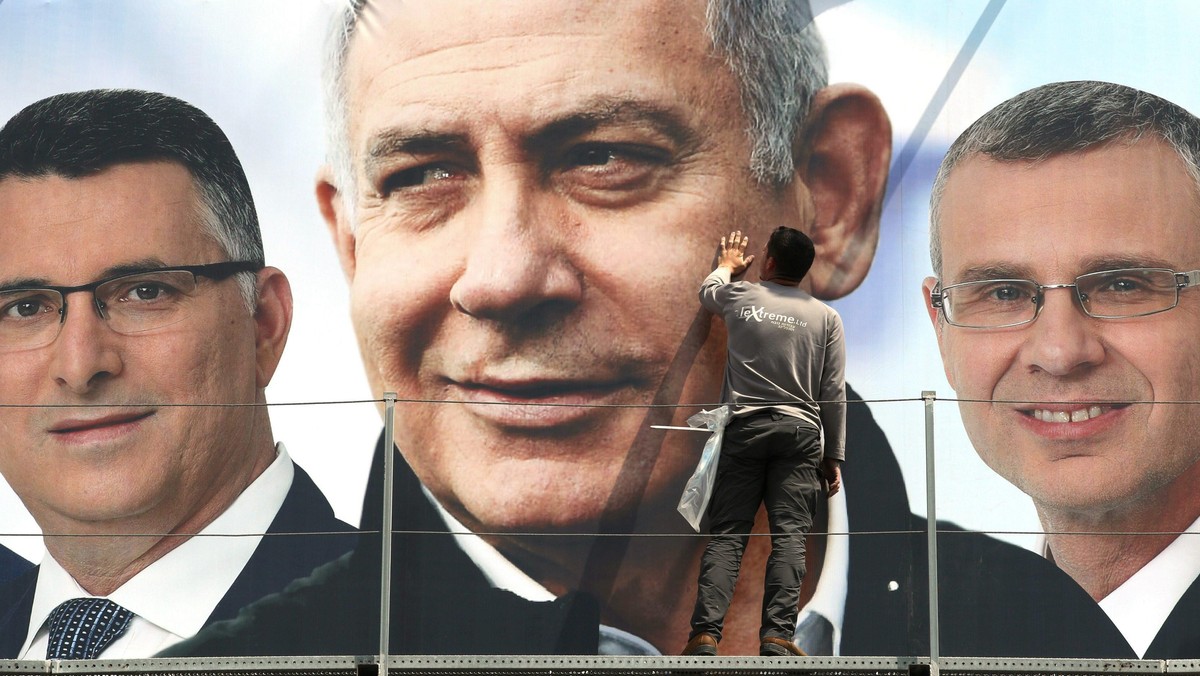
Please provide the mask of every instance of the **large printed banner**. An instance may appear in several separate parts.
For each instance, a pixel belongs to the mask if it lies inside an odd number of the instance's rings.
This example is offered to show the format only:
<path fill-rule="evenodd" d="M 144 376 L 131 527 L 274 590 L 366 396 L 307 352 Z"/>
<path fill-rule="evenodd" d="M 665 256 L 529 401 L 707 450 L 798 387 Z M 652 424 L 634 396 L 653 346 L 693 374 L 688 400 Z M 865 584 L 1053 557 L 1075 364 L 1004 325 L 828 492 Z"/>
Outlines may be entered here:
<path fill-rule="evenodd" d="M 796 641 L 815 655 L 929 655 L 928 522 L 936 509 L 941 654 L 953 656 L 1199 658 L 1196 521 L 1199 299 L 1187 287 L 1200 282 L 1198 124 L 1150 98 L 1091 87 L 1028 104 L 1008 132 L 1010 146 L 1047 145 L 1124 115 L 1149 119 L 1088 149 L 963 159 L 942 193 L 940 280 L 930 260 L 930 194 L 946 149 L 972 122 L 1009 98 L 1052 81 L 1116 82 L 1200 112 L 1199 5 L 1184 1 L 854 0 L 813 5 L 833 86 L 813 96 L 810 126 L 793 140 L 777 82 L 747 93 L 735 75 L 784 68 L 804 45 L 777 40 L 713 52 L 702 2 L 381 1 L 362 11 L 337 69 L 323 72 L 330 30 L 349 2 L 8 0 L 0 4 L 0 122 L 47 96 L 109 88 L 157 91 L 202 109 L 227 135 L 245 170 L 261 227 L 268 271 L 258 273 L 260 305 L 246 314 L 233 283 L 207 268 L 182 292 L 158 269 L 218 263 L 232 253 L 198 234 L 187 180 L 160 163 L 126 162 L 81 176 L 24 176 L 0 164 L 0 323 L 27 319 L 58 301 L 73 309 L 56 328 L 0 330 L 0 659 L 46 659 L 62 600 L 106 596 L 135 615 L 99 657 L 378 653 L 385 391 L 396 396 L 390 652 L 677 654 L 688 638 L 702 540 L 675 509 L 708 435 L 670 428 L 721 402 L 725 329 L 695 298 L 723 235 L 742 230 L 756 252 L 778 224 L 805 229 L 817 243 L 817 261 L 804 287 L 839 310 L 845 325 L 849 406 L 844 491 L 822 508 L 811 538 Z M 760 518 L 726 622 L 721 655 L 755 654 L 768 538 Z M 126 319 L 117 305 L 188 292 L 180 320 Z M 751 144 L 748 100 L 785 121 L 780 144 Z M 1106 94 L 1114 101 L 1064 122 L 1052 116 Z M 931 322 L 930 290 L 950 308 Z M 730 2 L 734 16 L 763 4 Z"/>

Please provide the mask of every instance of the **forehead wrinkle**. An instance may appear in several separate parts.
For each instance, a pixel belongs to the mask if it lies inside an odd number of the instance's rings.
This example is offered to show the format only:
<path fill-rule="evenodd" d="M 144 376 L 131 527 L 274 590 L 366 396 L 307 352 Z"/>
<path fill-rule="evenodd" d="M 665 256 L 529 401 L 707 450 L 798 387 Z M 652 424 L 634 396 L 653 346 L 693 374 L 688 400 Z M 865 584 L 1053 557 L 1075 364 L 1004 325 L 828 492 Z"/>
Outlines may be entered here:
<path fill-rule="evenodd" d="M 1158 256 L 1146 254 L 1118 254 L 1116 255 L 1099 255 L 1087 257 L 1081 260 L 1078 270 L 1078 274 L 1130 268 L 1165 268 L 1170 269 L 1177 268 L 1178 265 Z"/>
<path fill-rule="evenodd" d="M 573 67 L 577 64 L 568 57 L 579 50 L 581 41 L 587 39 L 602 40 L 607 38 L 601 31 L 548 33 L 530 34 L 528 25 L 515 28 L 516 35 L 483 37 L 469 32 L 452 43 L 441 42 L 424 46 L 422 40 L 407 40 L 399 29 L 389 36 L 383 28 L 378 35 L 371 36 L 379 47 L 391 52 L 390 45 L 403 44 L 403 51 L 386 56 L 377 55 L 367 63 L 357 53 L 366 47 L 358 32 L 354 37 L 347 56 L 347 73 L 353 79 L 368 76 L 367 67 L 379 63 L 385 64 L 375 74 L 394 69 L 419 70 L 414 73 L 406 73 L 405 85 L 419 84 L 426 78 L 472 73 L 482 74 L 537 65 L 547 61 L 560 61 Z M 485 50 L 490 61 L 484 65 L 470 52 L 463 59 L 459 52 L 472 51 Z M 541 45 L 539 54 L 529 53 L 533 44 Z M 446 31 L 433 31 L 429 33 L 445 38 Z M 433 62 L 433 67 L 421 69 Z"/>

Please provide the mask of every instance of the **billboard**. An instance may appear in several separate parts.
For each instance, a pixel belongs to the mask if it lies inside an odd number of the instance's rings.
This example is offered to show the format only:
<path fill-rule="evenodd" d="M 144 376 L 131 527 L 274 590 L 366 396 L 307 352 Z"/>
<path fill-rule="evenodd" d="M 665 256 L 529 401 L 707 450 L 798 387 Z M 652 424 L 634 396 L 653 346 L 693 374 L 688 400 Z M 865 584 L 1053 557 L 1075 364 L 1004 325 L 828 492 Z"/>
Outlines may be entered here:
<path fill-rule="evenodd" d="M 719 58 L 672 47 L 649 27 L 668 20 L 701 36 L 704 16 L 689 9 L 671 17 L 587 2 L 572 12 L 550 5 L 487 3 L 459 16 L 440 6 L 382 5 L 369 11 L 347 69 L 346 164 L 329 163 L 321 48 L 341 2 L 29 2 L 0 3 L 0 119 L 52 94 L 102 87 L 159 91 L 198 106 L 225 131 L 244 166 L 262 225 L 266 262 L 287 274 L 295 303 L 290 335 L 266 393 L 272 433 L 343 523 L 373 532 L 382 526 L 382 393 L 397 394 L 393 652 L 610 652 L 675 654 L 686 641 L 702 542 L 673 509 L 706 435 L 662 429 L 720 402 L 724 328 L 694 300 L 722 233 L 742 228 L 757 248 L 788 211 L 758 196 L 749 163 L 750 143 L 731 103 L 744 96 Z M 1118 82 L 1200 111 L 1192 77 L 1200 62 L 1185 33 L 1199 10 L 1188 3 L 854 0 L 812 7 L 828 53 L 829 82 L 861 84 L 817 105 L 844 104 L 834 116 L 890 152 L 882 194 L 845 198 L 866 208 L 855 231 L 822 230 L 813 293 L 830 301 L 845 323 L 851 405 L 844 489 L 812 539 L 802 621 L 823 616 L 832 628 L 806 646 L 841 655 L 928 654 L 926 390 L 934 392 L 936 518 L 947 523 L 939 539 L 942 654 L 1026 657 L 1195 657 L 1194 640 L 1169 634 L 1198 571 L 1170 567 L 1175 589 L 1147 616 L 1116 600 L 1096 605 L 1080 574 L 1070 575 L 1046 557 L 1047 525 L 1028 495 L 981 459 L 967 433 L 926 306 L 923 283 L 930 274 L 928 203 L 935 173 L 949 144 L 979 116 L 1019 92 L 1057 80 Z M 327 567 L 300 597 L 273 598 L 261 617 L 319 616 L 336 628 L 322 644 L 296 635 L 275 649 L 340 654 L 377 650 L 380 550 L 370 536 L 354 545 L 332 527 L 300 527 Z M 158 646 L 196 654 L 237 654 L 276 638 L 245 617 L 202 633 L 218 619 L 235 619 L 249 597 L 170 628 Z M 754 653 L 765 537 L 755 537 L 721 654 Z M 0 491 L 0 543 L 32 563 L 45 561 L 43 531 L 14 486 Z M 466 617 L 493 617 L 522 635 L 464 647 L 451 630 Z M 22 611 L 4 629 L 9 658 L 35 656 L 39 630 Z M 88 284 L 66 266 L 36 275 L 52 285 Z M 0 404 L 61 403 L 50 394 L 31 400 L 10 383 Z M 892 130 L 870 124 L 866 91 L 878 97 Z M 810 228 L 835 222 L 817 186 Z M 833 149 L 801 177 L 836 175 Z M 276 592 L 301 573 L 264 573 L 274 581 L 248 587 Z M 1157 531 L 1186 531 L 1196 516 L 1183 509 Z M 1200 263 L 1163 255 L 1162 262 L 1183 273 Z M 114 656 L 145 657 L 159 652 L 142 643 Z M 633 92 L 658 101 L 657 106 L 621 105 Z M 1064 266 L 1055 285 L 1087 272 Z M 27 572 L 17 597 L 41 586 Z M 239 524 L 198 538 L 244 534 Z M 26 597 L 37 615 L 54 607 Z M 551 41 L 546 26 L 571 27 Z"/>

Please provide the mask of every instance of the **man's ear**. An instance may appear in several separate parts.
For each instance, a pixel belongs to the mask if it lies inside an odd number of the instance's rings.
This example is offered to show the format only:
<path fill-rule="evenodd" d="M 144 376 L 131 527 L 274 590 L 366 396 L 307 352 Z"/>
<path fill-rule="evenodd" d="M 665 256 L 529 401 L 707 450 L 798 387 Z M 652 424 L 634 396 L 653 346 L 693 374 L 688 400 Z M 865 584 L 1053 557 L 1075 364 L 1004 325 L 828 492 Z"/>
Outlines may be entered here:
<path fill-rule="evenodd" d="M 254 316 L 256 331 L 256 381 L 258 389 L 265 388 L 270 382 L 282 356 L 291 327 L 293 312 L 293 300 L 289 282 L 283 272 L 273 267 L 267 267 L 258 272 L 258 298 Z"/>
<path fill-rule="evenodd" d="M 762 259 L 759 263 L 760 267 L 759 272 L 760 279 L 767 280 L 774 278 L 776 266 L 777 265 L 775 259 L 769 256 L 763 255 Z"/>
<path fill-rule="evenodd" d="M 878 98 L 863 86 L 852 84 L 837 84 L 822 89 L 815 95 L 805 133 L 795 149 L 797 189 L 806 189 L 811 198 L 815 212 L 813 223 L 806 229 L 816 245 L 816 258 L 807 280 L 815 297 L 829 300 L 840 298 L 857 288 L 865 278 L 872 263 L 879 237 L 879 224 L 891 153 L 891 123 Z"/>
<path fill-rule="evenodd" d="M 945 328 L 945 322 L 941 319 L 939 309 L 932 305 L 931 293 L 938 285 L 938 278 L 930 276 L 925 278 L 922 287 L 924 305 L 931 322 L 938 344 L 947 381 L 951 387 L 955 389 L 955 382 L 948 365 L 943 338 L 943 332 Z"/>
<path fill-rule="evenodd" d="M 320 212 L 332 237 L 344 273 L 348 281 L 353 281 L 355 269 L 355 239 L 352 226 L 343 203 L 342 196 L 334 180 L 332 170 L 327 164 L 319 170 L 316 179 L 315 192 Z"/>

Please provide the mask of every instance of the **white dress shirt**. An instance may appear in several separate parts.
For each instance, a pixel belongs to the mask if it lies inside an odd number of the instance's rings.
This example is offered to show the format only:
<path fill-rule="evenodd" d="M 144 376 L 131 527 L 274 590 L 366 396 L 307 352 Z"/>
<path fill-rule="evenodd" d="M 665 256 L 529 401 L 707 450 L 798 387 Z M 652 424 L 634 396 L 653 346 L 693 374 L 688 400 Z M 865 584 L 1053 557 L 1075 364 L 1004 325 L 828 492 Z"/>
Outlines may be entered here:
<path fill-rule="evenodd" d="M 1139 658 L 1143 657 L 1177 603 L 1200 574 L 1200 517 L 1165 549 L 1099 603 L 1100 607 L 1119 630 Z M 1034 548 L 1046 557 L 1051 557 L 1045 534 L 1039 536 Z"/>
<path fill-rule="evenodd" d="M 126 632 L 106 648 L 98 657 L 104 659 L 137 659 L 150 657 L 170 646 L 197 633 L 246 565 L 281 506 L 291 486 L 295 468 L 283 445 L 276 444 L 276 459 L 226 510 L 199 533 L 148 566 L 107 597 L 135 614 Z M 49 634 L 46 620 L 55 607 L 72 598 L 91 597 L 48 553 L 42 560 L 35 591 L 28 633 L 19 655 L 21 660 L 45 660 Z"/>
<path fill-rule="evenodd" d="M 557 597 L 521 570 L 482 538 L 473 534 L 444 509 L 429 491 L 423 487 L 426 495 L 437 509 L 459 546 L 481 570 L 492 586 L 510 591 L 531 601 L 553 601 Z M 831 535 L 828 539 L 820 576 L 812 599 L 800 610 L 800 621 L 809 613 L 818 613 L 832 624 L 834 653 L 838 655 L 848 587 L 847 578 L 849 567 L 849 537 L 845 535 Z M 603 655 L 603 645 L 619 645 L 623 649 L 618 654 L 661 655 L 653 645 L 641 638 L 617 628 L 601 625 L 600 629 Z M 845 500 L 845 483 L 842 490 L 828 501 L 829 516 L 827 531 L 831 533 L 848 533 L 848 512 Z"/>
<path fill-rule="evenodd" d="M 1143 656 L 1182 596 L 1200 574 L 1200 519 L 1196 519 L 1188 528 L 1186 533 L 1179 536 L 1165 549 L 1120 586 L 1098 603 L 1121 632 L 1139 657 Z"/>

